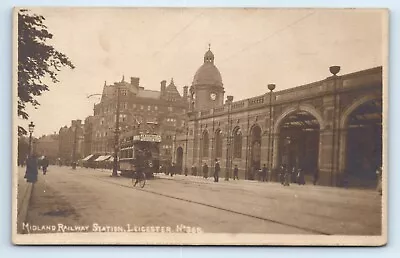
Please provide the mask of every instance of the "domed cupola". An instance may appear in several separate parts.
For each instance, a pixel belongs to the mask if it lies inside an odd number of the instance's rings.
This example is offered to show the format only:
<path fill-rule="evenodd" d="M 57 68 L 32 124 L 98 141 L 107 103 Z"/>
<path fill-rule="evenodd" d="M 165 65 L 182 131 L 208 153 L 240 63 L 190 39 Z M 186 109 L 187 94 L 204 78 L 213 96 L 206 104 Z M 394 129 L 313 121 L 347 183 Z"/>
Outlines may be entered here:
<path fill-rule="evenodd" d="M 198 69 L 194 77 L 193 82 L 193 86 L 206 86 L 204 85 L 221 87 L 223 86 L 222 79 L 221 75 L 218 69 L 214 64 L 214 55 L 210 49 L 210 47 L 207 52 L 204 55 L 204 62 L 202 66 Z"/>
<path fill-rule="evenodd" d="M 214 63 L 215 57 L 209 46 L 209 48 L 204 55 L 204 62 L 199 68 L 195 74 L 193 79 L 192 86 L 194 90 L 194 105 L 194 109 L 198 110 L 209 109 L 207 108 L 223 105 L 224 90 L 221 75 L 218 69 Z"/>
<path fill-rule="evenodd" d="M 214 55 L 210 49 L 210 47 L 206 53 L 205 52 L 204 59 L 204 63 L 212 63 L 213 65 L 214 61 Z"/>

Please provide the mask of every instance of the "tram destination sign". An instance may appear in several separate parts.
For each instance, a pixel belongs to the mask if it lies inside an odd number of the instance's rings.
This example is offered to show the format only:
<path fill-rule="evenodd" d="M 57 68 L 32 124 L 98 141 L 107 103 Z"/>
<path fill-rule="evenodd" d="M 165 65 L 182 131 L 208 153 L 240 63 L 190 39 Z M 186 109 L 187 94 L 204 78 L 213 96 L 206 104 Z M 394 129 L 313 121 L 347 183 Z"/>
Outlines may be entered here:
<path fill-rule="evenodd" d="M 159 135 L 142 134 L 141 134 L 139 135 L 137 135 L 133 136 L 133 140 L 136 141 L 154 142 L 161 142 L 161 136 Z"/>

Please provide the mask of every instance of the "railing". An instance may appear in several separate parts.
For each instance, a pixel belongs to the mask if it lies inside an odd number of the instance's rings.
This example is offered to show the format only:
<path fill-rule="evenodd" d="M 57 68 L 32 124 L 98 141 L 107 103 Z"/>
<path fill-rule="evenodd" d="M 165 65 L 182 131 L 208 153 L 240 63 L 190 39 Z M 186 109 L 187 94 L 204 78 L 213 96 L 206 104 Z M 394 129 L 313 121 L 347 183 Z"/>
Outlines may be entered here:
<path fill-rule="evenodd" d="M 245 107 L 245 101 L 243 100 L 244 101 L 235 102 L 237 103 L 232 103 L 232 110 L 240 109 Z"/>
<path fill-rule="evenodd" d="M 278 101 L 286 101 L 294 99 L 299 99 L 303 97 L 315 95 L 319 94 L 324 91 L 326 91 L 327 86 L 325 82 L 323 81 L 318 81 L 320 82 L 316 82 L 309 84 L 293 88 L 277 92 L 275 95 L 275 100 Z"/>
<path fill-rule="evenodd" d="M 248 102 L 249 106 L 259 105 L 264 103 L 264 96 L 258 96 L 260 97 L 256 97 L 254 98 L 248 99 Z"/>
<path fill-rule="evenodd" d="M 224 112 L 225 107 L 223 106 L 215 108 L 214 109 L 214 113 L 220 113 Z"/>
<path fill-rule="evenodd" d="M 204 117 L 202 116 L 207 116 L 211 114 L 211 110 L 204 110 L 206 111 L 201 111 L 201 116 Z"/>
<path fill-rule="evenodd" d="M 333 77 L 329 77 L 326 79 L 288 89 L 275 92 L 273 92 L 272 98 L 274 103 L 278 104 L 284 102 L 317 96 L 332 91 L 334 83 Z M 382 84 L 382 68 L 380 67 L 336 77 L 343 87 L 344 88 L 360 87 L 364 85 L 369 86 Z M 235 102 L 232 102 L 231 111 L 236 112 L 250 108 L 258 108 L 264 105 L 269 105 L 269 100 L 270 96 L 268 92 L 267 94 Z M 227 104 L 224 105 L 216 108 L 215 107 L 212 113 L 212 109 L 199 112 L 195 117 L 207 117 L 216 114 L 228 113 Z"/>

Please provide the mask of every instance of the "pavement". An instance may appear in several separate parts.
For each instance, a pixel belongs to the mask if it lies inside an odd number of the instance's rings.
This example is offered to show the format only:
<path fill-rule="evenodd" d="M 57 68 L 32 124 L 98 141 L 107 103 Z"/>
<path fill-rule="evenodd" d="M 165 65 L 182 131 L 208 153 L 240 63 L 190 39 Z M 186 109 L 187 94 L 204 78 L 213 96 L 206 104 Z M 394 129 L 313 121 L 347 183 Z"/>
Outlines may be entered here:
<path fill-rule="evenodd" d="M 169 230 L 173 231 L 186 230 L 196 230 L 209 233 L 245 233 L 347 235 L 381 235 L 381 197 L 377 192 L 370 190 L 347 189 L 309 185 L 293 185 L 286 187 L 278 183 L 241 180 L 232 180 L 226 181 L 222 177 L 217 184 L 210 178 L 179 175 L 170 176 L 159 174 L 153 179 L 147 180 L 145 188 L 133 188 L 130 178 L 110 177 L 111 171 L 81 168 L 74 170 L 68 167 L 50 166 L 47 175 L 40 175 L 33 191 L 25 225 L 25 232 L 32 233 L 89 231 L 121 231 L 136 232 L 142 230 Z"/>
<path fill-rule="evenodd" d="M 17 176 L 17 221 L 24 221 L 26 220 L 28 208 L 30 203 L 31 195 L 33 187 L 32 183 L 27 183 L 24 177 L 25 173 L 25 168 L 19 168 Z M 17 232 L 19 233 L 23 233 L 22 224 L 23 223 L 17 223 Z"/>

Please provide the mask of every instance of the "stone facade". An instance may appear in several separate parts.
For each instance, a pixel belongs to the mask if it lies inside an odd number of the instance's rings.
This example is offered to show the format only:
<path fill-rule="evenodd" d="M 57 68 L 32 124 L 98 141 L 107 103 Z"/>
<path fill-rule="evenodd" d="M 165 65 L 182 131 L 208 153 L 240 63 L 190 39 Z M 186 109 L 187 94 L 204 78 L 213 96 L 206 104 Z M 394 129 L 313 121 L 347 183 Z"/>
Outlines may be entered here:
<path fill-rule="evenodd" d="M 74 160 L 72 159 L 78 160 L 84 157 L 84 130 L 83 125 L 81 120 L 72 120 L 70 127 L 65 126 L 59 129 L 59 149 L 58 153 L 62 163 L 68 165 Z"/>
<path fill-rule="evenodd" d="M 232 177 L 233 166 L 238 165 L 240 178 L 255 179 L 254 168 L 259 168 L 264 164 L 272 169 L 269 179 L 278 180 L 279 167 L 283 164 L 287 166 L 303 169 L 310 178 L 317 176 L 319 184 L 336 186 L 345 184 L 354 173 L 350 169 L 368 170 L 369 175 L 382 163 L 382 66 L 342 76 L 333 75 L 323 80 L 285 90 L 268 93 L 248 99 L 224 103 L 217 97 L 217 105 L 211 107 L 208 94 L 215 91 L 216 83 L 197 85 L 199 72 L 196 73 L 194 82 L 191 88 L 191 109 L 188 115 L 187 127 L 181 129 L 177 139 L 176 152 L 183 152 L 183 156 L 179 156 L 184 167 L 197 166 L 198 171 L 201 171 L 201 165 L 207 163 L 212 172 L 215 158 L 220 160 L 223 176 L 226 174 Z M 375 144 L 368 144 L 371 153 L 360 154 L 352 160 L 347 160 L 352 154 L 347 152 L 349 144 L 357 149 L 356 143 L 347 137 L 349 131 L 355 130 L 362 134 L 374 129 Z M 223 91 L 221 78 L 219 91 L 222 96 Z M 207 105 L 198 104 L 204 101 Z M 214 62 L 214 54 L 211 61 Z"/>
<path fill-rule="evenodd" d="M 50 162 L 55 163 L 55 162 L 59 156 L 59 139 L 58 134 L 53 133 L 55 134 L 43 136 L 37 139 L 36 142 L 35 151 L 36 149 L 36 154 L 40 156 L 46 156 L 49 160 Z"/>
<path fill-rule="evenodd" d="M 133 130 L 139 123 L 156 122 L 159 124 L 162 137 L 162 142 L 160 146 L 161 159 L 166 160 L 173 160 L 176 129 L 182 126 L 189 106 L 188 87 L 183 86 L 183 97 L 178 91 L 172 78 L 168 86 L 165 80 L 161 81 L 160 91 L 148 90 L 139 85 L 139 78 L 132 76 L 130 82 L 126 82 L 123 78 L 121 82 L 115 83 L 111 85 L 104 84 L 101 102 L 94 106 L 94 114 L 86 119 L 85 124 L 87 128 L 85 136 L 86 154 L 100 154 L 102 155 L 113 154 L 114 150 L 117 100 L 119 99 L 119 107 L 120 117 L 119 122 L 120 134 Z"/>

